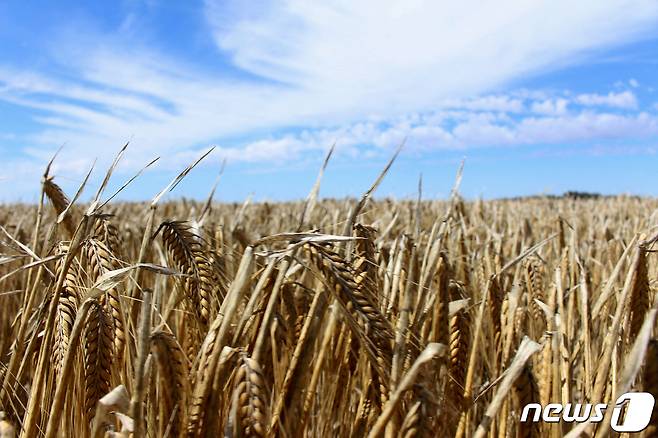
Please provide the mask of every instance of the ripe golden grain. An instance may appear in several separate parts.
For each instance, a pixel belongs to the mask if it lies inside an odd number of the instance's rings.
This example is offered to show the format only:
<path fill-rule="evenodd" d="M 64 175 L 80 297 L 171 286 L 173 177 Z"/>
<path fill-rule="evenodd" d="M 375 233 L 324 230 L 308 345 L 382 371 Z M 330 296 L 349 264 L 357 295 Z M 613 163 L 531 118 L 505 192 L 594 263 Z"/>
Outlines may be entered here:
<path fill-rule="evenodd" d="M 600 402 L 622 383 L 620 369 L 631 350 L 646 349 L 645 361 L 631 389 L 656 393 L 656 341 L 636 346 L 634 340 L 655 304 L 656 239 L 639 235 L 654 232 L 658 200 L 629 197 L 587 199 L 537 198 L 469 202 L 456 195 L 449 201 L 369 200 L 382 175 L 360 200 L 319 200 L 315 189 L 307 202 L 222 204 L 188 201 L 111 204 L 97 211 L 71 201 L 48 174 L 42 184 L 52 209 L 25 205 L 1 206 L 0 275 L 0 427 L 33 436 L 89 436 L 94 426 L 120 436 L 206 437 L 224 433 L 236 436 L 472 436 L 521 437 L 568 433 L 566 424 L 548 428 L 518 422 L 525 403 L 559 401 Z M 130 407 L 107 393 L 120 384 L 115 394 L 128 394 Z M 655 434 L 655 417 L 645 435 Z"/>

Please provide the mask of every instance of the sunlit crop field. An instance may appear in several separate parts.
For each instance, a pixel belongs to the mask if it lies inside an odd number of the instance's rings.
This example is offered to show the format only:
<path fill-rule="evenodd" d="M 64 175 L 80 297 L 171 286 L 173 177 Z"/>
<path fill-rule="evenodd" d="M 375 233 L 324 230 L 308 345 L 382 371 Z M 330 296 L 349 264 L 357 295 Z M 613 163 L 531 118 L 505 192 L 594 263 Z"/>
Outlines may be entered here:
<path fill-rule="evenodd" d="M 610 410 L 602 423 L 520 423 L 521 408 L 529 403 L 611 403 L 630 389 L 658 394 L 658 343 L 655 326 L 658 265 L 654 245 L 658 222 L 658 200 L 631 197 L 545 198 L 466 202 L 456 193 L 446 201 L 349 199 L 320 201 L 313 192 L 305 202 L 224 204 L 156 199 L 146 203 L 69 203 L 75 193 L 64 194 L 52 177 L 45 178 L 43 204 L 0 206 L 0 408 L 4 413 L 0 436 L 164 436 L 401 437 L 479 437 L 580 436 L 607 436 Z M 643 436 L 658 435 L 656 410 Z"/>

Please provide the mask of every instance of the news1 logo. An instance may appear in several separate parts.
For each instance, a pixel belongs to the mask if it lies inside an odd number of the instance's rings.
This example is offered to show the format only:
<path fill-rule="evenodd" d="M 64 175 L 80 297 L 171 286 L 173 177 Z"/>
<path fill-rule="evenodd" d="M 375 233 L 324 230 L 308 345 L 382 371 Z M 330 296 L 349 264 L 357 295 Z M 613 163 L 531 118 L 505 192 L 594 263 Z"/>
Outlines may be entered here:
<path fill-rule="evenodd" d="M 553 403 L 542 406 L 538 403 L 530 403 L 524 407 L 520 418 L 521 422 L 542 422 L 553 423 L 563 421 L 567 423 L 582 423 L 588 421 L 592 423 L 600 423 L 604 418 L 605 411 L 610 406 L 606 404 L 564 404 Z M 639 432 L 645 429 L 650 422 L 655 402 L 653 395 L 645 392 L 630 392 L 622 395 L 616 400 L 611 417 L 611 428 L 617 432 Z"/>

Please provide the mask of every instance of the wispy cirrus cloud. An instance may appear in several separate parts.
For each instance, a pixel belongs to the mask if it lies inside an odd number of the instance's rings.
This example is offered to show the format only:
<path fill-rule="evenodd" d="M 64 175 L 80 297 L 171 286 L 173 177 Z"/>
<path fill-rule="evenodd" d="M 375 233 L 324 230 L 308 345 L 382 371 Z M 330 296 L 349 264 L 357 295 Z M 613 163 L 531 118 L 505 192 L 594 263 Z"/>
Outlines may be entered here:
<path fill-rule="evenodd" d="M 261 1 L 257 5 L 236 1 L 208 1 L 207 10 L 219 48 L 230 55 L 236 65 L 257 75 L 327 96 L 352 97 L 352 105 L 366 106 L 375 98 L 381 106 L 390 103 L 413 105 L 431 104 L 433 99 L 451 94 L 477 93 L 535 70 L 579 60 L 591 50 L 643 36 L 655 22 L 658 6 L 650 1 L 572 2 L 526 2 L 513 0 L 491 3 L 468 1 L 453 3 L 416 1 L 356 2 L 338 0 L 312 5 L 301 0 L 279 2 Z"/>

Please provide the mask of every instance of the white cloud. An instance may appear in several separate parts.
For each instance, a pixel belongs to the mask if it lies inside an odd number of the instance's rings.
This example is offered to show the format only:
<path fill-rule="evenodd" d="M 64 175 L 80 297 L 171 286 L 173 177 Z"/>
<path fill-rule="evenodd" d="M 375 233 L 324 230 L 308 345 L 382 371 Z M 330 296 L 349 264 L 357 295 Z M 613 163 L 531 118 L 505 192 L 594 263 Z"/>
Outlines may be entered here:
<path fill-rule="evenodd" d="M 610 92 L 606 95 L 596 94 L 584 94 L 578 95 L 575 99 L 575 101 L 584 106 L 606 106 L 623 109 L 635 109 L 638 105 L 637 99 L 634 93 L 630 91 L 618 92 L 620 93 Z"/>
<path fill-rule="evenodd" d="M 462 113 L 459 119 L 421 116 L 414 124 L 402 118 L 382 125 L 366 124 L 356 124 L 347 128 L 328 130 L 307 131 L 297 136 L 292 135 L 253 142 L 242 148 L 225 149 L 221 152 L 233 158 L 249 161 L 262 161 L 285 153 L 294 159 L 305 152 L 322 150 L 336 139 L 338 147 L 349 149 L 355 146 L 371 145 L 387 149 L 397 146 L 406 138 L 407 150 L 420 151 L 451 149 L 455 150 L 474 147 L 511 146 L 548 144 L 583 143 L 616 139 L 645 139 L 658 135 L 658 116 L 643 112 L 632 115 L 585 111 L 576 113 L 551 116 L 540 116 L 528 115 L 516 118 L 502 118 L 493 113 Z"/>
<path fill-rule="evenodd" d="M 583 1 L 575 4 L 566 0 L 529 2 L 511 0 L 489 3 L 472 0 L 452 3 L 423 1 L 365 1 L 333 0 L 319 4 L 296 0 L 278 2 L 260 1 L 257 7 L 237 0 L 207 2 L 208 16 L 215 29 L 215 37 L 220 50 L 230 53 L 236 65 L 257 75 L 289 84 L 326 97 L 330 101 L 352 97 L 350 102 L 366 108 L 393 103 L 404 107 L 426 105 L 441 97 L 477 93 L 525 73 L 558 63 L 569 62 L 584 51 L 636 37 L 649 29 L 658 14 L 658 5 L 650 1 Z"/>
<path fill-rule="evenodd" d="M 568 100 L 564 98 L 556 98 L 554 99 L 548 99 L 540 101 L 534 102 L 531 107 L 531 111 L 535 113 L 541 114 L 552 115 L 563 115 L 567 113 Z"/>
<path fill-rule="evenodd" d="M 624 115 L 605 113 L 582 112 L 572 116 L 536 118 L 528 118 L 521 121 L 517 128 L 519 140 L 518 144 L 553 144 L 569 142 L 581 142 L 585 141 L 624 138 L 640 139 L 658 135 L 658 117 L 642 112 L 635 115 Z"/>

